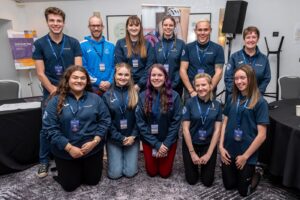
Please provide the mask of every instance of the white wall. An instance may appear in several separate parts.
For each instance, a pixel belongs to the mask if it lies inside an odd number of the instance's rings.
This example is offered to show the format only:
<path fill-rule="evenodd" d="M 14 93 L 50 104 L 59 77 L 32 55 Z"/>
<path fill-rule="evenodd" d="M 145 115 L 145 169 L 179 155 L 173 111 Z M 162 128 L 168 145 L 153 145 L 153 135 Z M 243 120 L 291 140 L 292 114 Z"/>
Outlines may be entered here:
<path fill-rule="evenodd" d="M 212 40 L 217 42 L 217 28 L 219 16 L 219 9 L 224 8 L 226 4 L 226 0 L 157 0 L 142 0 L 144 1 L 134 0 L 127 1 L 121 0 L 84 0 L 70 1 L 48 2 L 39 2 L 25 3 L 21 6 L 17 6 L 12 0 L 2 0 L 0 10 L 0 18 L 11 19 L 14 30 L 32 29 L 36 29 L 39 36 L 45 35 L 48 31 L 43 14 L 44 9 L 49 6 L 58 6 L 66 12 L 66 20 L 65 33 L 73 36 L 79 40 L 82 40 L 84 36 L 88 34 L 87 21 L 89 16 L 95 11 L 100 11 L 105 24 L 106 15 L 123 15 L 134 14 L 141 15 L 141 4 L 148 4 L 175 5 L 191 6 L 191 13 L 206 12 L 212 12 Z M 296 75 L 300 75 L 299 59 L 300 55 L 300 42 L 295 42 L 293 37 L 295 24 L 300 22 L 300 12 L 296 9 L 300 9 L 300 1 L 296 0 L 290 0 L 287 2 L 280 0 L 248 0 L 248 7 L 244 27 L 251 25 L 257 26 L 261 31 L 261 38 L 259 45 L 262 52 L 266 53 L 266 47 L 263 39 L 266 35 L 271 50 L 277 50 L 281 36 L 285 36 L 281 57 L 281 70 L 280 75 L 292 74 Z M 267 91 L 271 92 L 275 92 L 275 85 L 276 57 L 272 55 L 270 57 L 271 69 L 274 74 Z M 239 50 L 242 46 L 242 39 L 239 34 L 233 42 L 232 52 Z M 272 38 L 272 31 L 279 31 L 280 37 Z M 37 88 L 33 93 L 39 93 Z M 225 49 L 225 56 L 227 56 L 227 49 Z M 32 94 L 22 94 L 28 96 Z M 103 32 L 106 34 L 106 30 Z"/>

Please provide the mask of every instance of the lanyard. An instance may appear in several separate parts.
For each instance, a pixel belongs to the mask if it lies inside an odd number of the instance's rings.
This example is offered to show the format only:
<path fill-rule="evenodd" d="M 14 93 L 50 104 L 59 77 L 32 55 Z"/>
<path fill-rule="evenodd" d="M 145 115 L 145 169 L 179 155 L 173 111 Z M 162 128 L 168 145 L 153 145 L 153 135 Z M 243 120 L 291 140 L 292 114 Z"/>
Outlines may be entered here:
<path fill-rule="evenodd" d="M 236 116 L 237 124 L 238 128 L 240 128 L 241 124 L 242 113 L 244 110 L 245 109 L 246 109 L 249 99 L 246 100 L 243 106 L 243 110 L 239 111 L 240 109 L 240 98 L 238 98 L 236 106 L 236 114 L 237 118 Z"/>
<path fill-rule="evenodd" d="M 65 40 L 65 36 L 63 36 L 61 49 L 58 57 L 54 49 L 50 40 L 49 34 L 47 39 L 50 46 L 51 50 L 57 61 L 60 59 L 58 58 L 62 58 L 63 50 L 64 52 Z"/>
<path fill-rule="evenodd" d="M 256 62 L 256 58 L 251 59 L 254 61 L 250 64 L 250 56 L 249 59 L 246 59 L 246 57 L 243 51 L 242 53 L 243 59 L 245 64 L 249 64 L 254 67 Z"/>
<path fill-rule="evenodd" d="M 200 63 L 200 65 L 206 66 L 205 65 L 206 53 L 210 45 L 210 41 L 208 45 L 203 51 L 202 50 L 200 54 L 200 50 L 197 43 L 196 42 L 196 47 L 198 59 Z"/>
<path fill-rule="evenodd" d="M 102 62 L 104 51 L 104 43 L 101 43 L 101 44 L 102 49 L 100 53 L 96 48 L 94 44 L 93 45 L 91 41 L 90 44 L 91 45 L 98 56 L 100 60 L 100 64 Z"/>
<path fill-rule="evenodd" d="M 75 112 L 74 109 L 71 105 L 69 101 L 68 100 L 69 106 L 69 107 L 75 119 L 76 119 L 76 116 L 78 112 L 82 110 L 83 106 L 82 107 L 82 102 L 83 101 L 79 100 L 79 106 L 77 110 Z"/>
<path fill-rule="evenodd" d="M 126 99 L 124 103 L 124 101 L 120 101 L 115 93 L 113 93 L 115 98 L 119 103 L 119 106 L 118 104 L 121 113 L 123 117 L 124 115 L 125 117 L 126 108 L 127 110 L 128 98 L 128 94 L 126 95 Z"/>
<path fill-rule="evenodd" d="M 160 110 L 160 94 L 158 93 L 156 97 L 155 101 L 152 107 L 152 111 L 156 118 L 159 114 Z"/>
<path fill-rule="evenodd" d="M 173 42 L 170 48 L 166 48 L 165 50 L 164 43 L 165 42 L 161 41 L 162 46 L 162 50 L 164 51 L 162 51 L 164 58 L 165 63 L 166 63 L 168 58 L 170 54 L 170 50 L 173 48 L 175 41 Z M 167 44 L 166 46 L 168 46 Z"/>
<path fill-rule="evenodd" d="M 203 127 L 204 125 L 206 120 L 209 113 L 210 108 L 210 104 L 209 106 L 205 112 L 202 112 L 201 106 L 200 106 L 198 98 L 199 97 L 195 98 L 197 102 L 198 109 L 200 114 L 202 125 Z"/>

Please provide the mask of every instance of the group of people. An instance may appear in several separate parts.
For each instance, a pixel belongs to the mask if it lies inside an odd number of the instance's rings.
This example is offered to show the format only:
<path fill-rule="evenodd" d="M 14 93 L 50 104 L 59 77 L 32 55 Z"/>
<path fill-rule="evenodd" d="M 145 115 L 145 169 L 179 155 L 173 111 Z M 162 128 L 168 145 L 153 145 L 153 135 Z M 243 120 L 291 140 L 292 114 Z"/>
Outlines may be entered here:
<path fill-rule="evenodd" d="M 45 10 L 45 16 L 50 33 L 35 41 L 33 54 L 39 79 L 43 87 L 43 124 L 40 136 L 40 164 L 38 174 L 41 178 L 47 176 L 49 165 L 49 153 L 53 154 L 58 172 L 56 179 L 66 191 L 72 191 L 82 184 L 95 185 L 100 181 L 103 166 L 102 162 L 104 145 L 106 146 L 108 162 L 107 176 L 112 179 L 118 179 L 122 177 L 134 177 L 138 172 L 138 158 L 141 141 L 147 174 L 152 177 L 158 175 L 167 179 L 171 174 L 177 147 L 179 131 L 181 124 L 183 130 L 182 151 L 185 175 L 187 182 L 192 185 L 197 183 L 199 176 L 205 186 L 211 186 L 213 182 L 217 156 L 217 144 L 221 155 L 223 181 L 226 189 L 237 188 L 242 196 L 248 195 L 255 189 L 257 182 L 252 181 L 258 156 L 258 150 L 266 137 L 266 127 L 268 123 L 268 107 L 263 95 L 270 80 L 270 69 L 268 59 L 258 49 L 259 30 L 255 27 L 245 28 L 243 35 L 245 43 L 243 49 L 232 55 L 225 70 L 225 83 L 228 96 L 222 117 L 222 105 L 215 99 L 217 86 L 223 75 L 224 55 L 223 48 L 210 40 L 211 27 L 208 21 L 199 21 L 195 27 L 196 41 L 186 45 L 182 40 L 177 38 L 175 32 L 176 22 L 172 16 L 165 16 L 162 21 L 163 37 L 153 46 L 144 38 L 141 20 L 136 16 L 129 16 L 126 23 L 126 37 L 117 41 L 116 46 L 106 40 L 102 33 L 104 26 L 100 16 L 94 15 L 89 18 L 89 27 L 91 35 L 87 37 L 80 43 L 75 39 L 63 33 L 65 14 L 60 8 L 50 7 Z"/>

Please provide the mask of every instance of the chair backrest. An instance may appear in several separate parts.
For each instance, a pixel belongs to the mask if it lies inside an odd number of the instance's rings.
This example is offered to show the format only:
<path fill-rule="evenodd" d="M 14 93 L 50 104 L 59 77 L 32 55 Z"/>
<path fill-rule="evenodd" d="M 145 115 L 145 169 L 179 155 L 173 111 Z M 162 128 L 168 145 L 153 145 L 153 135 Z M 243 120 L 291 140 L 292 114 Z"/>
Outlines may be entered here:
<path fill-rule="evenodd" d="M 287 99 L 300 98 L 300 77 L 296 76 L 283 76 L 279 78 L 278 81 L 280 91 L 280 95 L 281 99 Z"/>
<path fill-rule="evenodd" d="M 19 82 L 18 81 L 10 80 L 0 80 L 0 100 L 11 99 L 15 99 L 20 98 L 21 90 L 21 86 Z"/>

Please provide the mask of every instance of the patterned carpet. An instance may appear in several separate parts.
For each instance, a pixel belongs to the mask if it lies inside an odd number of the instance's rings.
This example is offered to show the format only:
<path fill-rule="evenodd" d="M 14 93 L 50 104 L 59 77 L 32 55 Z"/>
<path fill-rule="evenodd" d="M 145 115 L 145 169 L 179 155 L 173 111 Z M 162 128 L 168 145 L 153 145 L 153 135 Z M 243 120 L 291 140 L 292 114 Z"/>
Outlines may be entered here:
<path fill-rule="evenodd" d="M 118 180 L 111 180 L 106 177 L 106 161 L 105 163 L 101 182 L 96 186 L 82 186 L 71 193 L 64 192 L 60 186 L 52 177 L 57 172 L 50 172 L 50 175 L 43 179 L 38 179 L 35 174 L 38 167 L 37 165 L 24 171 L 0 176 L 0 200 L 5 199 L 9 200 L 18 199 L 58 199 L 62 200 L 67 199 L 110 199 L 123 200 L 128 199 L 132 200 L 149 199 L 169 200 L 178 199 L 241 199 L 237 191 L 226 191 L 223 186 L 221 175 L 220 166 L 216 167 L 215 181 L 212 187 L 208 188 L 204 186 L 199 182 L 193 186 L 188 185 L 184 178 L 183 164 L 182 162 L 181 149 L 178 149 L 174 165 L 173 172 L 170 178 L 164 179 L 157 177 L 152 178 L 147 176 L 144 167 L 143 157 L 141 153 L 139 160 L 139 174 L 132 179 L 122 178 Z M 245 199 L 300 199 L 299 192 L 294 190 L 290 190 L 277 186 L 271 184 L 270 181 L 264 178 L 261 182 L 256 191 Z"/>

